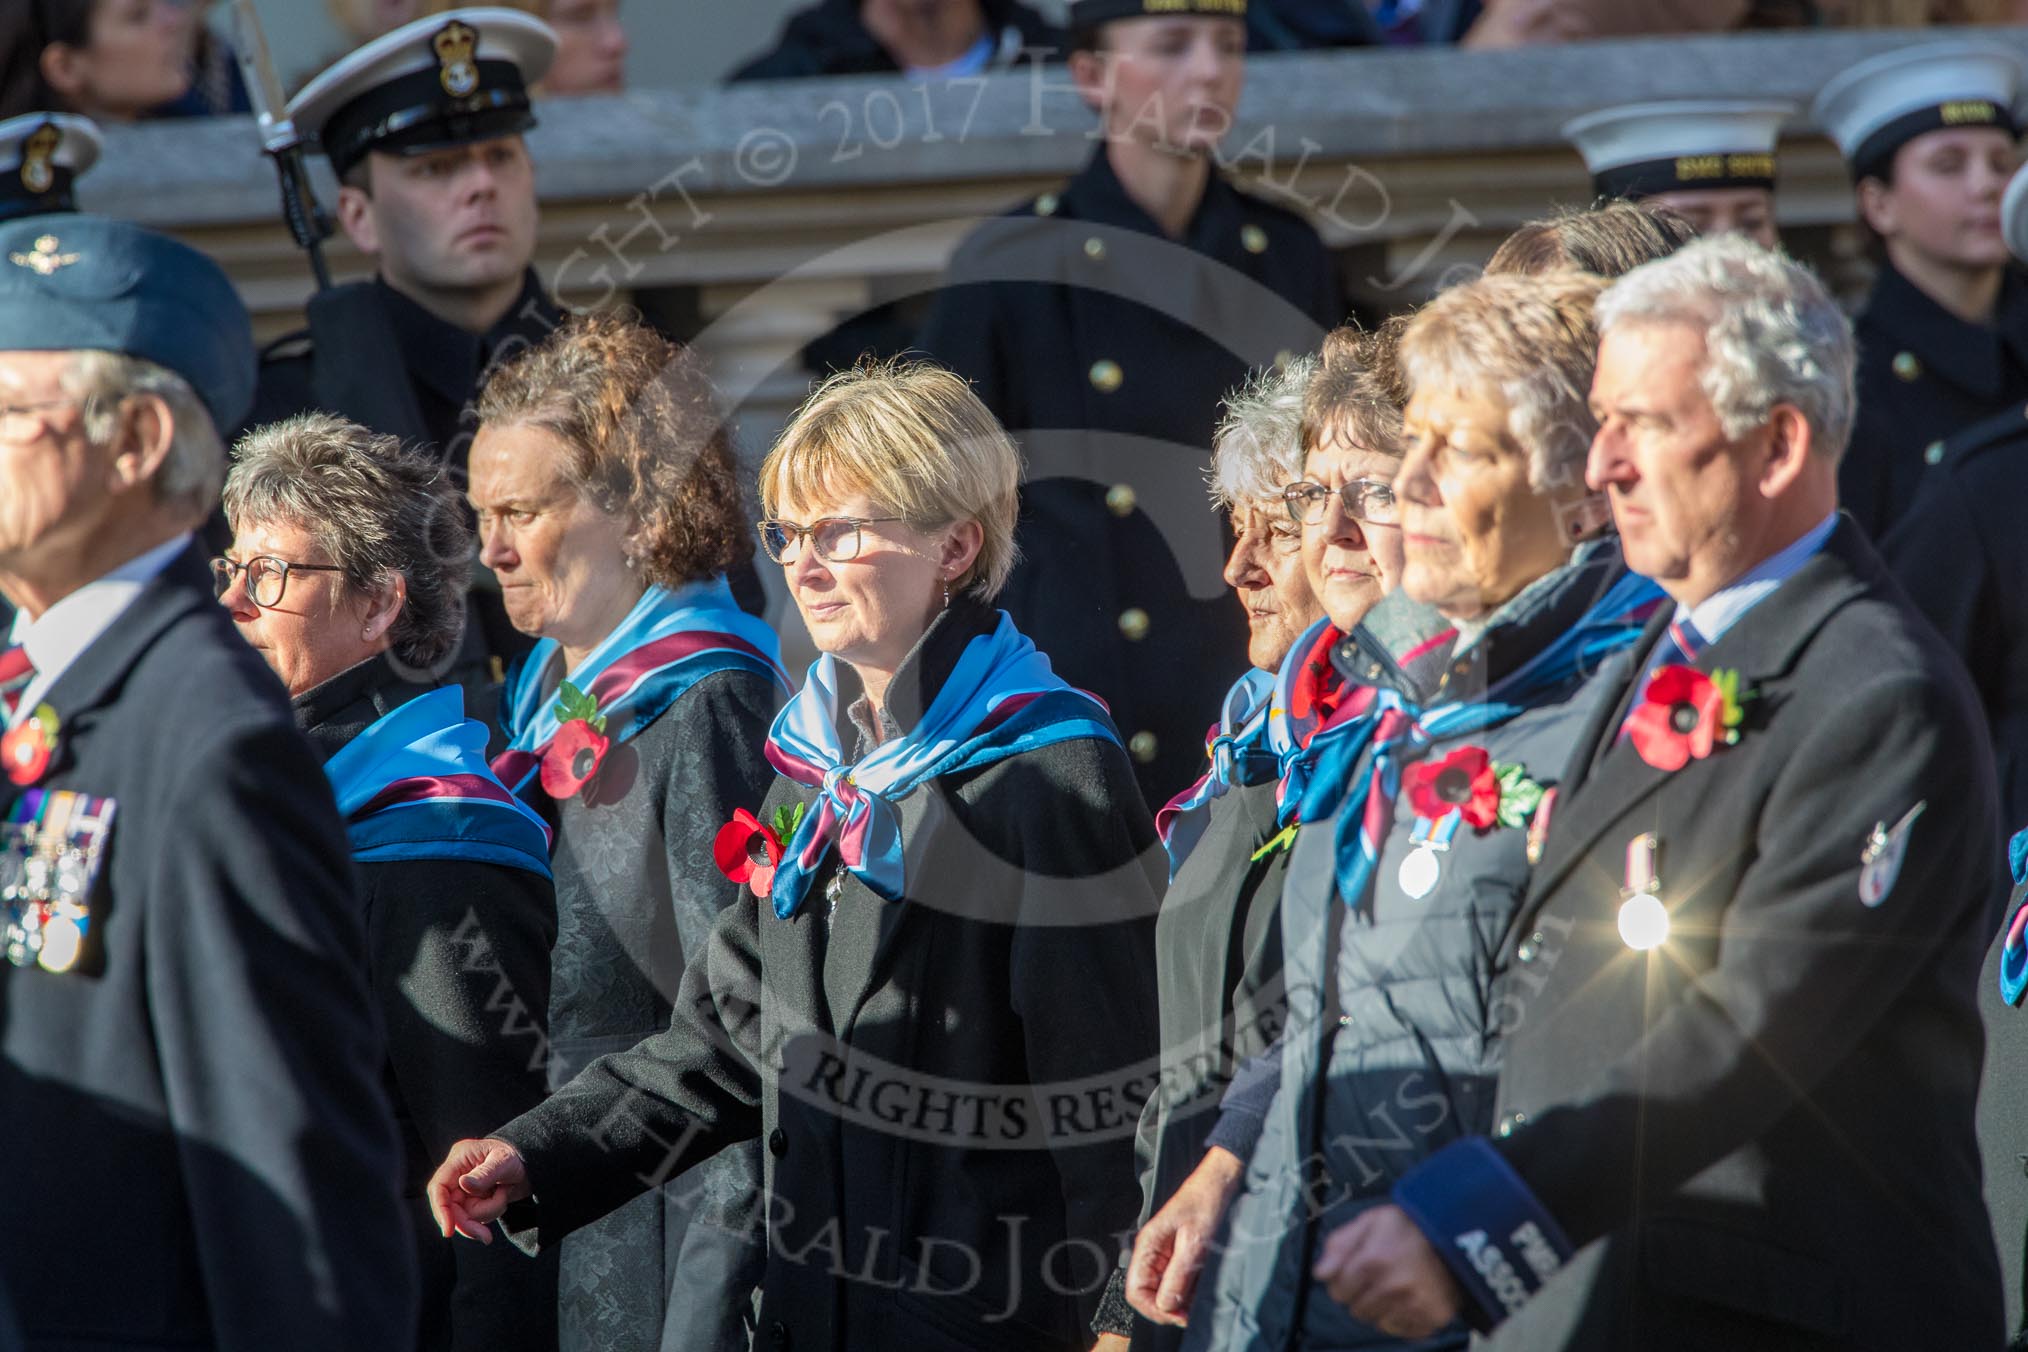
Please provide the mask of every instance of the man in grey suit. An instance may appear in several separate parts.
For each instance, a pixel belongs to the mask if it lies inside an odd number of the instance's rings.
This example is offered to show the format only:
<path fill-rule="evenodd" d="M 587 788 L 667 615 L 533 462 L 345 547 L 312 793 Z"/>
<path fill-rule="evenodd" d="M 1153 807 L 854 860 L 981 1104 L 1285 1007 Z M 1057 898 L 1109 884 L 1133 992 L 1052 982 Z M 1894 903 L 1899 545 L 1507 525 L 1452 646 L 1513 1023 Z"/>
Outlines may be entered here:
<path fill-rule="evenodd" d="M 1601 671 L 1622 693 L 1599 704 L 1585 774 L 1560 796 L 1542 859 L 1499 955 L 1504 1058 L 1495 1135 L 1447 1146 L 1323 1246 L 1318 1275 L 1356 1314 L 1399 1336 L 1421 1336 L 1462 1310 L 1502 1348 L 1992 1349 L 2002 1343 L 1999 1275 L 1981 1196 L 1972 1117 L 1982 1046 L 1974 999 L 1998 840 L 1990 752 L 1964 672 L 1912 609 L 1855 523 L 1836 512 L 1836 468 L 1852 422 L 1853 343 L 1846 322 L 1807 270 L 1738 238 L 1706 240 L 1627 275 L 1602 299 L 1589 483 L 1610 494 L 1628 562 L 1675 598 L 1631 661 Z"/>

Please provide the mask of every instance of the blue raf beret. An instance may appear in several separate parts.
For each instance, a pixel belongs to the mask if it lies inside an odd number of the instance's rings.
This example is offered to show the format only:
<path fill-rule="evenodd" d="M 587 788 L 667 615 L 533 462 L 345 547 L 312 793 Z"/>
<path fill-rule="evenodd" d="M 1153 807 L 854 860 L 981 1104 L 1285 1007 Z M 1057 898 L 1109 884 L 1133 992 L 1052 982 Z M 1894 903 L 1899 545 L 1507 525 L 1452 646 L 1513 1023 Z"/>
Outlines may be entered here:
<path fill-rule="evenodd" d="M 124 221 L 83 214 L 49 214 L 0 223 L 0 351 L 104 350 L 149 360 L 184 377 L 206 404 L 221 436 L 229 436 L 252 404 L 257 359 L 248 316 L 230 280 L 211 258 L 173 239 Z"/>

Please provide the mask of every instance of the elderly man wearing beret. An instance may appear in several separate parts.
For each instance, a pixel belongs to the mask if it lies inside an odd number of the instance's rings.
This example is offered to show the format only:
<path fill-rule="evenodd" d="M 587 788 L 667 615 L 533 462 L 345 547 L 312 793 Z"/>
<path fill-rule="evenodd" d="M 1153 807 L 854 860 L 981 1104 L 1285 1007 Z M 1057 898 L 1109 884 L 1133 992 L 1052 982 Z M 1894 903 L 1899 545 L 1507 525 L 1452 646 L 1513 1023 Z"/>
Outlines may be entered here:
<path fill-rule="evenodd" d="M 0 224 L 0 590 L 19 608 L 0 671 L 0 1141 L 6 1142 L 0 1300 L 18 1323 L 0 1342 L 32 1349 L 407 1349 L 414 1337 L 412 1262 L 395 1193 L 396 1139 L 379 1083 L 385 1049 L 370 1010 L 346 837 L 317 757 L 293 724 L 285 691 L 213 599 L 209 570 L 191 535 L 216 500 L 226 461 L 218 428 L 234 426 L 252 397 L 254 358 L 248 321 L 223 273 L 189 248 L 120 221 L 61 214 Z"/>

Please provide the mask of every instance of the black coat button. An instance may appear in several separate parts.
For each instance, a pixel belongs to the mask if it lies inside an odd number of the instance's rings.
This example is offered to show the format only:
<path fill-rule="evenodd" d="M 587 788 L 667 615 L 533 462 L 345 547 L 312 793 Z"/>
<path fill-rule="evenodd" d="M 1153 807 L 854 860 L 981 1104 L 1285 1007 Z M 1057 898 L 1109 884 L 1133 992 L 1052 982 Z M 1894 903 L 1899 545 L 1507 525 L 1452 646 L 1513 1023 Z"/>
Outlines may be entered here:
<path fill-rule="evenodd" d="M 770 1132 L 767 1143 L 770 1153 L 778 1158 L 783 1157 L 786 1153 L 788 1146 L 788 1140 L 784 1130 L 778 1127 Z"/>
<path fill-rule="evenodd" d="M 789 1352 L 793 1342 L 789 1329 L 781 1321 L 773 1321 L 768 1329 L 769 1346 L 776 1352 Z"/>

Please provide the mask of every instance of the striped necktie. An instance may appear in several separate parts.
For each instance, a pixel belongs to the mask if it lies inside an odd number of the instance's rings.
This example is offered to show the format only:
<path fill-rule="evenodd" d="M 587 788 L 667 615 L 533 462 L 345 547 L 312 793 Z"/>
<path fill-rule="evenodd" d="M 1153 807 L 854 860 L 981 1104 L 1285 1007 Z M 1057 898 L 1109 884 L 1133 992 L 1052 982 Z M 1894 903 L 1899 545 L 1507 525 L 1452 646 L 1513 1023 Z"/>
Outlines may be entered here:
<path fill-rule="evenodd" d="M 24 647 L 16 645 L 0 650 L 0 721 L 11 721 L 24 694 L 34 678 L 36 671 Z"/>
<path fill-rule="evenodd" d="M 1709 646 L 1687 617 L 1672 621 L 1653 651 L 1638 690 L 1620 727 L 1618 740 L 1626 740 L 1633 713 L 1644 704 L 1648 686 L 1657 672 L 1668 665 L 1694 664 L 1699 656 Z"/>

